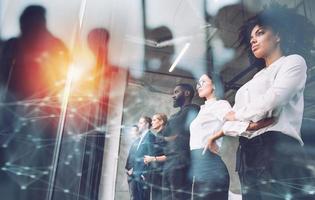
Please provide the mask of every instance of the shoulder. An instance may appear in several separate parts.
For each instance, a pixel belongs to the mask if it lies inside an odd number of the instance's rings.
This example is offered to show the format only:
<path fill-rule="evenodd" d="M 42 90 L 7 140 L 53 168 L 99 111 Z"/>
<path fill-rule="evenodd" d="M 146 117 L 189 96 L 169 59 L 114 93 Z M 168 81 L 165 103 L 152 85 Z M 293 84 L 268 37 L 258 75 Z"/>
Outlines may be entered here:
<path fill-rule="evenodd" d="M 13 38 L 12 38 L 8 40 L 3 43 L 3 48 L 8 48 L 9 47 L 16 46 L 18 44 L 19 40 L 20 39 L 15 37 Z"/>
<path fill-rule="evenodd" d="M 229 102 L 225 100 L 218 100 L 217 103 L 218 106 L 220 106 L 220 108 L 231 108 L 231 106 Z"/>
<path fill-rule="evenodd" d="M 188 111 L 199 111 L 200 110 L 200 106 L 196 104 L 191 104 L 185 107 Z"/>
<path fill-rule="evenodd" d="M 305 59 L 301 56 L 297 54 L 291 54 L 293 55 L 289 55 L 284 58 L 285 59 L 284 61 L 286 64 L 287 65 L 289 64 L 294 66 L 298 65 L 307 67 L 306 66 L 306 62 Z"/>

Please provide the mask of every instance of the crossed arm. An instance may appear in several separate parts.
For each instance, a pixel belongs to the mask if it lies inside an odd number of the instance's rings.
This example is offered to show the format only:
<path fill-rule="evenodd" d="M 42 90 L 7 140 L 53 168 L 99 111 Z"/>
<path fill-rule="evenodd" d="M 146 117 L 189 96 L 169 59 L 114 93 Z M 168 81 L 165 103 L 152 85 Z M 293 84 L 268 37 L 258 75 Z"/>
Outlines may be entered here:
<path fill-rule="evenodd" d="M 219 152 L 219 148 L 216 143 L 216 140 L 224 136 L 224 133 L 222 129 L 214 134 L 208 137 L 207 142 L 207 148 L 212 152 L 218 154 Z M 266 118 L 256 122 L 250 122 L 249 125 L 246 130 L 249 131 L 256 131 L 260 129 L 268 126 L 274 123 L 275 121 L 275 119 L 273 118 Z"/>

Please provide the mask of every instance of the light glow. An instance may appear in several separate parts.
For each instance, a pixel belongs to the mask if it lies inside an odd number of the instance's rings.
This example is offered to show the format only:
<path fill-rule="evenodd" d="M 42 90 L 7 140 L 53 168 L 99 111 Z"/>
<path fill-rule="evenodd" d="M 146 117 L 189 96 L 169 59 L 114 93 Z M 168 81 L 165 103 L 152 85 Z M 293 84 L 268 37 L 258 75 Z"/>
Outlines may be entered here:
<path fill-rule="evenodd" d="M 186 43 L 184 47 L 178 56 L 175 60 L 173 64 L 171 66 L 169 70 L 169 72 L 172 72 L 175 68 L 179 62 L 180 60 L 183 56 L 190 46 L 190 43 Z"/>

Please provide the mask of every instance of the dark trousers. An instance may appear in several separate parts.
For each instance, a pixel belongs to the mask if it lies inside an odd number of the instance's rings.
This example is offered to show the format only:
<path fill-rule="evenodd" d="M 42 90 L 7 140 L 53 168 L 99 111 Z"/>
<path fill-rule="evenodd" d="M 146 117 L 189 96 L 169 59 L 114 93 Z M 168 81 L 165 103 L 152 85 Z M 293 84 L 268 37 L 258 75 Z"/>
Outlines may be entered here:
<path fill-rule="evenodd" d="M 137 192 L 137 185 L 136 181 L 132 178 L 129 178 L 128 176 L 128 184 L 129 188 L 130 200 L 134 200 L 138 199 L 136 198 Z"/>
<path fill-rule="evenodd" d="M 192 186 L 193 200 L 228 200 L 229 182 L 229 174 L 227 169 L 224 163 L 221 158 L 217 155 L 207 150 L 203 156 L 203 149 L 197 149 L 191 151 L 191 166 L 189 176 L 193 182 Z"/>
<path fill-rule="evenodd" d="M 162 170 L 158 170 L 151 173 L 151 179 L 150 183 L 151 189 L 151 200 L 162 200 L 162 182 L 163 178 L 162 174 Z"/>
<path fill-rule="evenodd" d="M 203 182 L 199 181 L 193 183 L 193 200 L 228 200 L 228 190 L 221 190 L 219 189 L 215 191 L 214 192 L 213 188 L 209 187 L 209 183 L 207 182 Z"/>
<path fill-rule="evenodd" d="M 150 188 L 148 183 L 140 177 L 139 178 L 135 178 L 135 186 L 136 184 L 135 188 L 136 190 L 134 196 L 135 196 L 135 200 L 149 200 L 150 198 Z"/>
<path fill-rule="evenodd" d="M 310 172 L 307 168 L 307 161 L 302 147 L 297 140 L 280 132 L 271 131 L 262 134 L 251 139 L 240 137 L 240 144 L 237 153 L 237 170 L 241 181 L 242 197 L 243 200 L 274 200 L 285 199 L 308 200 L 315 199 L 315 196 L 307 193 L 311 190 L 306 188 L 309 187 L 313 188 L 312 181 L 312 177 Z"/>
<path fill-rule="evenodd" d="M 163 182 L 162 184 L 163 188 L 162 194 L 163 200 L 190 200 L 191 196 L 190 194 L 191 192 L 191 183 L 188 178 L 188 167 L 184 167 L 180 168 L 170 169 L 166 171 L 164 171 Z"/>

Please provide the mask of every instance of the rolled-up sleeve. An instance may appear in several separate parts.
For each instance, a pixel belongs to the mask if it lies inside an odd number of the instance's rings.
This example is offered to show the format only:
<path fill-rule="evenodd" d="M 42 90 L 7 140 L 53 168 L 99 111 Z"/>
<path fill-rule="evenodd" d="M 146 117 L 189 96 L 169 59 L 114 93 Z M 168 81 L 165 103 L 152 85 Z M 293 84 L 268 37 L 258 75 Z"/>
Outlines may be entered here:
<path fill-rule="evenodd" d="M 222 129 L 224 135 L 236 137 L 237 136 L 241 136 L 242 134 L 242 133 L 246 132 L 247 129 L 249 125 L 249 122 L 231 121 L 226 121 L 223 126 Z"/>

